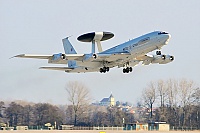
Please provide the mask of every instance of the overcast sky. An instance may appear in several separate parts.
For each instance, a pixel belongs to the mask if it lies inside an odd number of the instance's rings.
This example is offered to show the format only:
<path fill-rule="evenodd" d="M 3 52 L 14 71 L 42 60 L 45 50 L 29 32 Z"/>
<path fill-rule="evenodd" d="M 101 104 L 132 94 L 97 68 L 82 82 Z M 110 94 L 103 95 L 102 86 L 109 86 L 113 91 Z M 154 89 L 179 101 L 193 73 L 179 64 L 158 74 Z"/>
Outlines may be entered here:
<path fill-rule="evenodd" d="M 106 0 L 97 1 L 91 0 L 19 0 L 0 0 L 0 57 L 1 61 L 0 66 L 0 100 L 24 100 L 34 102 L 48 102 L 56 104 L 67 104 L 67 93 L 65 89 L 67 82 L 77 80 L 83 82 L 90 90 L 94 101 L 99 101 L 104 97 L 108 97 L 112 93 L 116 100 L 123 101 L 128 101 L 135 104 L 141 95 L 142 91 L 150 81 L 156 81 L 160 79 L 166 80 L 170 78 L 177 79 L 186 78 L 200 84 L 200 14 L 200 0 L 169 0 L 165 1 L 157 0 Z M 163 30 L 169 32 L 172 36 L 168 45 L 163 47 L 162 53 L 174 55 L 176 59 L 171 63 L 163 65 L 155 64 L 147 66 L 140 65 L 135 67 L 133 72 L 128 74 L 122 74 L 122 68 L 117 68 L 111 69 L 109 73 L 101 74 L 97 72 L 84 74 L 69 74 L 61 71 L 39 70 L 39 66 L 50 66 L 46 60 L 26 59 L 16 58 L 8 59 L 15 55 L 24 53 L 35 54 L 51 54 L 63 52 L 62 41 L 64 37 L 72 35 L 70 39 L 78 53 L 87 53 L 91 52 L 91 45 L 88 43 L 82 43 L 77 41 L 77 37 L 82 34 L 93 31 L 109 31 L 114 33 L 115 37 L 107 41 L 101 43 L 104 50 L 111 47 L 155 30 Z"/>

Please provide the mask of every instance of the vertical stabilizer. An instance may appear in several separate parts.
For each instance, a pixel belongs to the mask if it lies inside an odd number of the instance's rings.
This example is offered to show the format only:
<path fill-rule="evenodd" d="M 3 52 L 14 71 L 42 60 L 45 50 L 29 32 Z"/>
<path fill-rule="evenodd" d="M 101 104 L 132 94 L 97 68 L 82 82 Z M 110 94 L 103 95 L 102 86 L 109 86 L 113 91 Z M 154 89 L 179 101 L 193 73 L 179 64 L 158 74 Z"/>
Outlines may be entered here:
<path fill-rule="evenodd" d="M 77 54 L 76 50 L 74 48 L 68 39 L 68 37 L 62 40 L 63 41 L 63 45 L 65 52 L 65 54 Z M 68 67 L 75 67 L 77 65 L 75 60 L 69 60 L 68 63 Z"/>

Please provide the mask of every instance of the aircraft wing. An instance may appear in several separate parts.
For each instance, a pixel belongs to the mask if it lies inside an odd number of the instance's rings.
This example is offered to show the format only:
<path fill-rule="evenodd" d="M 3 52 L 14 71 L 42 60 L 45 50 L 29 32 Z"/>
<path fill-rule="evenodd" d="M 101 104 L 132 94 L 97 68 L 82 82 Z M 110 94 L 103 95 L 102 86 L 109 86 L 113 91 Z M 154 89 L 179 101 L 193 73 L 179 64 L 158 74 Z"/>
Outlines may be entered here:
<path fill-rule="evenodd" d="M 133 58 L 130 53 L 126 52 L 128 53 L 103 53 L 96 54 L 96 59 L 92 57 L 94 56 L 90 54 L 87 55 L 83 54 L 63 54 L 59 53 L 59 54 L 48 55 L 44 55 L 28 54 L 22 54 L 14 56 L 14 57 L 25 58 L 43 59 L 48 59 L 49 61 L 49 63 L 58 64 L 66 64 L 68 60 L 72 60 L 81 61 L 86 60 L 93 62 L 100 62 L 104 61 L 113 62 L 114 64 L 118 64 L 118 65 L 125 62 L 129 60 L 138 61 L 138 62 L 142 61 L 144 65 L 148 65 L 153 61 L 155 60 L 155 57 L 151 55 L 144 55 L 139 57 Z M 57 68 L 57 66 L 55 69 L 68 69 L 66 68 Z M 51 68 L 44 68 L 47 69 L 53 69 L 55 68 L 53 67 Z M 60 59 L 62 58 L 62 54 L 63 55 L 65 59 Z"/>
<path fill-rule="evenodd" d="M 98 62 L 107 61 L 111 63 L 111 65 L 117 66 L 115 65 L 122 66 L 127 61 L 134 61 L 134 63 L 142 61 L 144 65 L 148 65 L 154 61 L 155 59 L 155 57 L 150 55 L 145 55 L 138 57 L 134 58 L 131 54 L 127 52 L 128 53 L 102 53 L 96 54 L 96 59 L 92 57 L 94 56 L 90 54 L 87 55 L 83 54 L 64 54 L 58 53 L 60 54 L 46 55 L 26 54 L 22 54 L 14 56 L 15 57 L 26 58 L 43 59 L 48 59 L 49 61 L 49 63 L 58 64 L 66 64 L 68 60 L 73 60 L 80 61 L 82 62 L 83 60 L 88 61 L 86 60 L 93 62 Z M 41 69 L 61 70 L 63 71 L 71 69 L 72 68 L 62 67 L 42 67 Z M 65 59 L 60 59 L 62 58 L 62 54 L 63 55 Z"/>
<path fill-rule="evenodd" d="M 49 58 L 53 56 L 51 55 L 43 55 L 29 54 L 22 54 L 14 56 L 15 57 L 25 58 L 29 58 L 42 59 L 49 59 Z"/>
<path fill-rule="evenodd" d="M 14 57 L 27 58 L 43 59 L 49 59 L 54 57 L 55 56 L 59 56 L 62 54 L 58 53 L 60 54 L 48 55 L 43 55 L 29 54 L 22 54 L 14 56 Z M 82 59 L 84 54 L 64 54 L 67 60 L 80 60 L 81 57 Z"/>
<path fill-rule="evenodd" d="M 87 55 L 81 54 L 63 54 L 59 53 L 59 54 L 48 55 L 44 55 L 28 54 L 20 54 L 13 57 L 26 58 L 42 59 L 47 59 L 54 60 L 58 59 L 63 55 L 66 61 L 67 60 L 71 60 L 82 61 L 86 59 L 87 61 Z M 115 61 L 116 59 L 125 58 L 131 55 L 130 53 L 114 53 L 110 54 L 100 54 L 96 55 L 99 57 L 96 59 L 90 61 L 101 61 L 105 60 L 110 61 Z M 88 54 L 88 58 L 89 58 L 93 55 Z"/>

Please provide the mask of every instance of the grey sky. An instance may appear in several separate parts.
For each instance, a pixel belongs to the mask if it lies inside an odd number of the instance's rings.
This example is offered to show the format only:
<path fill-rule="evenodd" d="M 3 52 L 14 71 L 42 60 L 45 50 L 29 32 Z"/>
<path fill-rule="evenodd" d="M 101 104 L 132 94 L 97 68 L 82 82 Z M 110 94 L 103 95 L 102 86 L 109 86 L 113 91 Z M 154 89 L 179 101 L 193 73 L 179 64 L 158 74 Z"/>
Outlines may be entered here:
<path fill-rule="evenodd" d="M 186 78 L 195 81 L 198 85 L 200 82 L 200 60 L 199 56 L 200 46 L 200 0 L 184 0 L 178 1 L 170 0 L 166 1 L 154 0 L 136 0 L 119 1 L 113 0 L 108 1 L 106 0 L 101 1 L 87 0 L 53 0 L 20 0 L 16 1 L 10 0 L 0 0 L 0 56 L 1 60 L 0 67 L 0 100 L 24 100 L 36 102 L 49 102 L 57 104 L 66 104 L 67 100 L 65 86 L 68 81 L 78 80 L 86 84 L 90 88 L 93 99 L 98 101 L 107 96 L 112 92 L 116 100 L 123 101 L 128 101 L 134 104 L 141 95 L 141 91 L 150 81 L 154 81 L 161 79 L 176 78 L 174 79 Z M 175 61 L 165 65 L 156 65 L 144 66 L 140 65 L 134 68 L 134 72 L 129 74 L 123 74 L 122 69 L 114 68 L 109 73 L 103 74 L 98 73 L 76 74 L 70 74 L 58 71 L 41 70 L 37 69 L 41 66 L 48 66 L 47 60 L 22 59 L 18 58 L 8 59 L 15 55 L 24 53 L 41 54 L 50 54 L 64 52 L 61 39 L 67 36 L 73 35 L 70 39 L 78 53 L 87 53 L 91 52 L 91 44 L 78 42 L 76 39 L 81 34 L 92 31 L 111 31 L 116 35 L 113 39 L 103 42 L 102 46 L 104 50 L 113 46 L 124 42 L 154 30 L 163 30 L 169 32 L 172 36 L 168 45 L 163 47 L 162 52 L 166 54 L 170 54 L 175 56 Z"/>

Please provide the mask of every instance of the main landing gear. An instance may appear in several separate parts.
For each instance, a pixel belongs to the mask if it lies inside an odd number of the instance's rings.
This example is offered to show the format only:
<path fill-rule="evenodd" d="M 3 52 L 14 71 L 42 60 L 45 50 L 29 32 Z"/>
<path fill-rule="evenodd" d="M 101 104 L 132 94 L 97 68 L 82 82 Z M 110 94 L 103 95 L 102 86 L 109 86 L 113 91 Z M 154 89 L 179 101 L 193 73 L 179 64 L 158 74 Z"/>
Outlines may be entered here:
<path fill-rule="evenodd" d="M 128 68 L 123 68 L 123 73 L 127 73 L 132 72 L 132 67 L 126 67 Z"/>
<path fill-rule="evenodd" d="M 161 55 L 161 51 L 156 51 L 156 55 Z"/>
<path fill-rule="evenodd" d="M 129 62 L 127 62 L 124 64 L 125 65 L 123 66 L 127 68 L 124 68 L 123 69 L 123 73 L 128 73 L 133 71 L 132 67 L 128 67 L 129 66 Z"/>
<path fill-rule="evenodd" d="M 109 67 L 102 67 L 104 68 L 100 68 L 100 73 L 104 73 L 109 71 Z"/>

